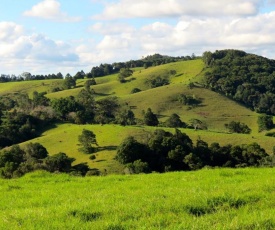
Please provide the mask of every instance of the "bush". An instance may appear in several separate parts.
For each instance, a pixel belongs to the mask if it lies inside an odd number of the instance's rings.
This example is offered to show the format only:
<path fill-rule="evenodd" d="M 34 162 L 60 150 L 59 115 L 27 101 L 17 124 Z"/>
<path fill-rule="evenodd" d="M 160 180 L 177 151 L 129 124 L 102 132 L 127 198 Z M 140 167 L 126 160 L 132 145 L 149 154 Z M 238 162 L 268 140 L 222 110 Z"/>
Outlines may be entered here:
<path fill-rule="evenodd" d="M 151 171 L 147 162 L 142 162 L 141 160 L 137 160 L 132 163 L 128 163 L 126 166 L 131 174 L 134 173 L 134 174 L 145 173 L 150 173 Z"/>
<path fill-rule="evenodd" d="M 169 85 L 169 81 L 167 76 L 156 76 L 158 77 L 153 77 L 153 78 L 146 81 L 146 82 L 151 88 L 155 88 L 167 85 Z"/>
<path fill-rule="evenodd" d="M 131 94 L 137 93 L 143 91 L 138 88 L 135 88 L 131 90 Z"/>
<path fill-rule="evenodd" d="M 158 119 L 156 115 L 157 114 L 154 114 L 150 108 L 148 108 L 146 113 L 144 115 L 144 121 L 145 125 L 150 126 L 157 126 L 159 123 Z"/>
<path fill-rule="evenodd" d="M 275 137 L 275 132 L 269 132 L 265 134 L 265 136 L 274 137 Z"/>
<path fill-rule="evenodd" d="M 86 174 L 86 176 L 99 176 L 100 175 L 100 171 L 97 169 L 90 169 Z"/>
<path fill-rule="evenodd" d="M 272 129 L 274 125 L 273 122 L 273 117 L 269 115 L 263 115 L 259 116 L 257 121 L 259 129 L 259 132 L 266 130 L 268 130 Z"/>
<path fill-rule="evenodd" d="M 91 160 L 95 160 L 96 158 L 96 156 L 94 155 L 92 155 L 88 158 Z"/>
<path fill-rule="evenodd" d="M 123 140 L 123 142 L 118 146 L 117 153 L 117 154 L 115 158 L 118 161 L 123 164 L 131 163 L 137 160 L 142 160 L 146 158 L 146 154 L 147 150 L 146 146 L 138 142 L 131 136 L 130 136 Z"/>
<path fill-rule="evenodd" d="M 228 132 L 236 133 L 240 133 L 247 134 L 251 133 L 251 130 L 246 124 L 238 122 L 232 121 L 228 124 L 225 124 L 225 127 L 230 131 Z"/>
<path fill-rule="evenodd" d="M 189 95 L 181 94 L 178 96 L 178 100 L 181 104 L 186 105 L 197 105 L 201 103 L 202 102 L 201 99 L 196 98 L 196 96 L 195 95 L 191 96 Z"/>
<path fill-rule="evenodd" d="M 173 128 L 180 127 L 186 127 L 186 124 L 180 120 L 180 117 L 176 114 L 175 113 L 171 115 L 165 122 L 165 126 Z"/>

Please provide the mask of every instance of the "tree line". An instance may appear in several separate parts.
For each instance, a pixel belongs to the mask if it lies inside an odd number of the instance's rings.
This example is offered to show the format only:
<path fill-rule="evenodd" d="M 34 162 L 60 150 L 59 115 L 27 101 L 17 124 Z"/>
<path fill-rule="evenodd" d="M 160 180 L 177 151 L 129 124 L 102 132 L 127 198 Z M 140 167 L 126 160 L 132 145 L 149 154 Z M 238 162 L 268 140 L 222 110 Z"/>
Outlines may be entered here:
<path fill-rule="evenodd" d="M 62 79 L 71 77 L 75 80 L 79 79 L 100 77 L 112 74 L 119 73 L 122 68 L 126 68 L 126 69 L 138 67 L 142 67 L 147 68 L 152 66 L 156 66 L 173 62 L 188 60 L 192 60 L 198 58 L 193 54 L 191 55 L 174 57 L 165 55 L 155 54 L 154 55 L 150 55 L 141 59 L 137 60 L 132 60 L 125 62 L 115 62 L 111 64 L 107 63 L 92 67 L 91 71 L 86 73 L 82 70 L 77 72 L 76 74 L 72 75 L 68 72 L 65 76 L 60 72 L 56 74 L 55 73 L 49 74 L 32 74 L 29 72 L 24 72 L 18 75 L 12 74 L 0 74 L 0 83 L 10 82 L 23 81 L 37 80 L 58 79 Z"/>
<path fill-rule="evenodd" d="M 73 166 L 72 164 L 75 160 L 74 158 L 68 157 L 65 153 L 61 152 L 50 156 L 49 155 L 45 147 L 38 143 L 29 143 L 23 148 L 19 147 L 18 145 L 14 145 L 10 148 L 4 150 L 0 152 L 0 177 L 9 179 L 18 177 L 22 176 L 27 173 L 37 170 L 45 170 L 51 172 L 68 173 L 72 175 L 82 176 L 87 175 L 98 175 L 98 171 L 90 169 L 87 163 L 81 163 Z"/>
<path fill-rule="evenodd" d="M 174 134 L 161 129 L 157 129 L 145 139 L 140 142 L 135 139 L 134 137 L 130 136 L 123 140 L 121 144 L 118 146 L 116 158 L 115 159 L 126 167 L 128 173 L 149 173 L 153 171 L 160 172 L 194 170 L 200 169 L 207 166 L 212 167 L 246 167 L 272 164 L 272 159 L 259 144 L 256 143 L 240 145 L 228 145 L 222 146 L 218 143 L 213 143 L 210 145 L 199 138 L 194 145 L 189 136 L 177 129 L 176 128 Z"/>

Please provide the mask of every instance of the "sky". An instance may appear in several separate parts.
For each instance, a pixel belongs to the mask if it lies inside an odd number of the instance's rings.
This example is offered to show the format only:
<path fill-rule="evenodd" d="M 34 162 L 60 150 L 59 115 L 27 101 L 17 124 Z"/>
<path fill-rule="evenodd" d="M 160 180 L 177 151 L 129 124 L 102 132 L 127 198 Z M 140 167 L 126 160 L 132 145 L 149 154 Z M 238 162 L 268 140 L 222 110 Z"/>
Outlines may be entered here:
<path fill-rule="evenodd" d="M 221 49 L 238 49 L 275 59 L 275 0 L 137 0 L 9 0 L 0 0 L 0 74 L 20 74 L 24 72 L 29 72 L 33 74 L 48 74 L 61 72 L 64 76 L 68 73 L 73 75 L 78 71 L 89 72 L 93 66 L 103 63 L 109 63 L 139 59 L 143 56 L 157 53 L 174 56 L 200 55 L 205 51 L 213 51 Z"/>

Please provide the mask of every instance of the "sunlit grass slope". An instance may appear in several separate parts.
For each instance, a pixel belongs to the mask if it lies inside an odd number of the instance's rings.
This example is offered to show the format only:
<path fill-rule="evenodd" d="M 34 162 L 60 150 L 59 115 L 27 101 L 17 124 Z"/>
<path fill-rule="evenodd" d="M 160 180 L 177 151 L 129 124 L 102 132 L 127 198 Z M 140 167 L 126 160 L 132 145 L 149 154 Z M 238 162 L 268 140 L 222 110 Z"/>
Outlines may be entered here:
<path fill-rule="evenodd" d="M 36 172 L 26 175 L 22 178 L 10 180 L 0 180 L 0 223 L 1 229 L 11 230 L 24 229 L 32 230 L 41 229 L 47 230 L 60 229 L 92 229 L 99 230 L 122 229 L 126 230 L 139 229 L 193 229 L 226 229 L 230 230 L 243 229 L 271 230 L 275 228 L 275 198 L 274 194 L 275 188 L 274 169 L 227 169 L 203 170 L 192 172 L 123 176 L 115 176 L 82 178 L 59 174 L 51 174 L 43 172 Z"/>
<path fill-rule="evenodd" d="M 138 119 L 143 119 L 143 111 L 150 107 L 154 113 L 158 115 L 160 121 L 163 122 L 173 113 L 178 114 L 184 122 L 189 123 L 189 120 L 194 118 L 205 122 L 208 128 L 208 131 L 196 131 L 188 129 L 182 131 L 191 136 L 194 142 L 200 137 L 209 143 L 217 142 L 222 145 L 229 144 L 248 144 L 254 142 L 258 143 L 265 148 L 268 153 L 272 153 L 274 142 L 273 138 L 264 136 L 265 133 L 258 133 L 258 129 L 257 120 L 258 114 L 223 96 L 204 88 L 196 82 L 203 81 L 204 64 L 202 60 L 197 60 L 176 62 L 149 68 L 135 68 L 132 76 L 128 78 L 126 83 L 120 83 L 117 79 L 117 74 L 110 75 L 105 77 L 96 78 L 97 85 L 92 87 L 95 92 L 96 100 L 108 96 L 117 96 L 122 105 L 126 105 L 130 106 Z M 52 154 L 60 152 L 64 152 L 77 159 L 75 163 L 88 162 L 90 166 L 102 170 L 106 169 L 110 172 L 121 172 L 123 168 L 113 159 L 116 152 L 116 148 L 126 136 L 131 135 L 140 138 L 156 128 L 144 127 L 123 127 L 115 125 L 91 125 L 83 126 L 68 124 L 63 124 L 42 134 L 44 135 L 32 141 L 33 142 L 37 141 L 44 145 L 48 150 Z M 31 95 L 34 90 L 50 92 L 52 88 L 62 84 L 62 80 L 44 80 L 40 81 L 34 81 L 7 83 L 0 83 L 0 94 L 4 94 L 10 92 L 26 92 Z M 100 148 L 96 155 L 96 159 L 91 161 L 88 155 L 79 152 L 79 148 L 77 139 L 84 127 L 92 130 L 96 133 Z M 233 134 L 229 134 L 223 125 L 231 121 L 239 121 L 248 125 L 252 130 L 251 135 Z M 169 73 L 171 70 L 175 70 L 176 74 L 169 77 L 170 84 L 162 87 L 151 89 L 146 81 L 152 77 Z M 77 88 L 48 94 L 46 95 L 50 98 L 57 98 L 71 96 L 76 96 L 83 87 L 86 79 L 77 80 Z M 194 107 L 180 104 L 177 97 L 181 94 L 189 95 L 201 100 L 201 104 Z M 138 88 L 143 91 L 133 94 L 130 93 L 133 88 Z M 196 87 L 190 88 L 190 82 L 194 82 Z"/>
<path fill-rule="evenodd" d="M 30 95 L 31 96 L 33 91 L 41 92 L 45 92 L 49 93 L 52 88 L 60 86 L 62 84 L 62 80 L 56 79 L 52 80 L 38 80 L 30 81 L 14 82 L 4 83 L 0 83 L 0 95 L 12 93 L 26 93 Z"/>
<path fill-rule="evenodd" d="M 204 66 L 203 61 L 199 59 L 197 60 L 176 62 L 148 68 L 149 69 L 138 68 L 134 69 L 133 75 L 127 79 L 129 82 L 122 84 L 118 81 L 117 76 L 119 74 L 115 74 L 104 77 L 96 78 L 97 85 L 92 87 L 95 91 L 97 97 L 102 98 L 100 97 L 111 95 L 121 97 L 129 94 L 133 88 L 138 88 L 142 90 L 149 90 L 150 88 L 146 82 L 146 80 L 151 78 L 155 76 L 161 75 L 167 73 L 171 70 L 175 70 L 176 74 L 170 77 L 170 83 L 188 83 L 191 79 L 199 74 L 202 70 Z M 79 88 L 49 94 L 48 97 L 51 98 L 56 98 L 65 97 L 71 95 L 76 96 L 80 90 L 86 80 L 78 80 L 78 84 Z"/>
<path fill-rule="evenodd" d="M 245 123 L 252 129 L 253 134 L 258 132 L 257 121 L 257 114 L 233 101 L 221 95 L 201 87 L 197 87 L 190 89 L 188 86 L 190 82 L 195 82 L 202 79 L 202 74 L 204 65 L 201 59 L 196 60 L 176 62 L 145 69 L 136 69 L 132 77 L 130 77 L 128 82 L 121 84 L 117 79 L 117 74 L 99 78 L 96 77 L 97 85 L 92 87 L 95 91 L 96 98 L 102 98 L 108 96 L 117 96 L 122 102 L 132 106 L 134 112 L 137 118 L 142 118 L 145 110 L 150 107 L 154 112 L 158 114 L 161 121 L 165 121 L 172 113 L 177 113 L 183 121 L 188 122 L 190 119 L 195 118 L 206 122 L 209 130 L 225 132 L 224 124 L 233 120 Z M 170 77 L 170 85 L 152 89 L 146 84 L 146 80 L 159 75 L 167 73 L 172 70 L 176 70 L 176 75 Z M 180 104 L 177 99 L 180 93 L 201 99 L 202 103 L 196 107 L 185 106 Z M 48 97 L 53 98 L 57 97 L 76 96 L 82 88 L 86 80 L 78 80 L 78 88 L 49 94 Z M 131 89 L 138 88 L 143 91 L 135 94 L 131 94 Z"/>
<path fill-rule="evenodd" d="M 154 112 L 160 115 L 160 120 L 164 121 L 173 113 L 177 113 L 183 121 L 187 122 L 193 118 L 199 119 L 206 122 L 209 129 L 223 131 L 225 131 L 224 124 L 233 120 L 243 122 L 250 126 L 253 130 L 257 131 L 257 125 L 256 123 L 258 114 L 257 114 L 233 101 L 223 96 L 209 90 L 202 88 L 197 88 L 189 89 L 184 83 L 178 83 L 141 92 L 123 97 L 122 100 L 132 106 L 137 117 L 142 118 L 142 110 L 145 110 L 150 107 Z M 193 96 L 202 100 L 201 104 L 194 107 L 186 105 L 182 105 L 177 99 L 180 94 L 183 94 Z"/>
<path fill-rule="evenodd" d="M 84 125 L 62 124 L 43 133 L 41 137 L 28 141 L 31 142 L 38 142 L 47 148 L 50 155 L 60 152 L 65 152 L 67 155 L 76 159 L 75 163 L 87 162 L 91 168 L 97 168 L 102 172 L 106 170 L 108 174 L 115 173 L 119 173 L 123 172 L 124 167 L 117 162 L 114 158 L 116 154 L 116 148 L 122 141 L 126 137 L 130 135 L 134 136 L 139 141 L 143 141 L 148 139 L 148 134 L 154 131 L 157 127 L 131 126 L 125 127 L 117 125 Z M 274 142 L 272 137 L 267 137 L 262 134 L 257 134 L 253 136 L 244 134 L 229 134 L 204 130 L 198 131 L 187 129 L 182 129 L 180 130 L 190 136 L 195 145 L 197 139 L 201 139 L 209 143 L 217 142 L 221 145 L 231 144 L 235 145 L 248 144 L 255 142 L 259 143 L 271 155 Z M 84 128 L 92 131 L 96 134 L 96 138 L 99 146 L 97 152 L 95 153 L 96 159 L 92 160 L 89 159 L 90 155 L 82 153 L 79 149 L 78 137 Z M 166 128 L 166 130 L 173 133 L 174 129 L 170 128 Z"/>

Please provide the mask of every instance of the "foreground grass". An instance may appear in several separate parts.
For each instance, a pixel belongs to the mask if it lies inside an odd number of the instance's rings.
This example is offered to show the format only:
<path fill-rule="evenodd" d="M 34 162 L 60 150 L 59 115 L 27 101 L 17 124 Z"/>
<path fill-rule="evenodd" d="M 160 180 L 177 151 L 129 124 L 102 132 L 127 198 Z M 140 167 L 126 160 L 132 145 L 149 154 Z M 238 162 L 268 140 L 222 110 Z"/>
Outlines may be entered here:
<path fill-rule="evenodd" d="M 0 223 L 1 229 L 103 229 L 275 229 L 275 218 L 274 214 L 275 208 L 275 186 L 274 169 L 218 169 L 212 170 L 206 169 L 195 172 L 190 172 L 159 174 L 127 176 L 116 176 L 81 178 L 61 174 L 53 175 L 43 172 L 36 172 L 15 180 L 0 180 Z"/>

